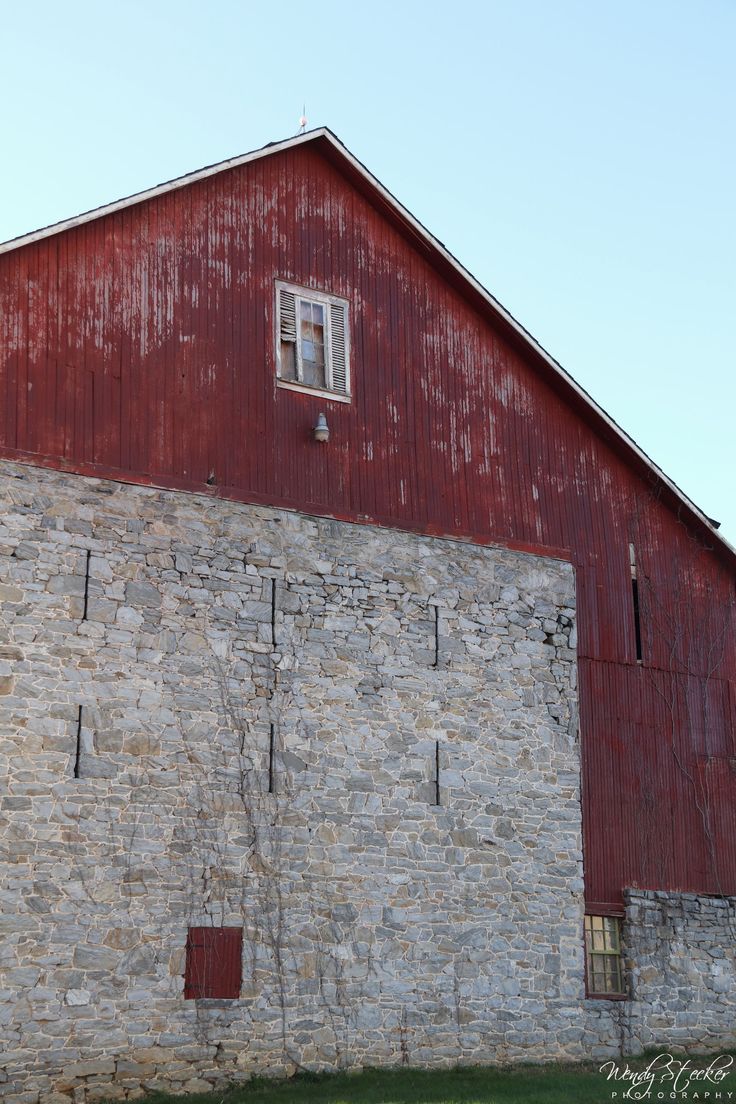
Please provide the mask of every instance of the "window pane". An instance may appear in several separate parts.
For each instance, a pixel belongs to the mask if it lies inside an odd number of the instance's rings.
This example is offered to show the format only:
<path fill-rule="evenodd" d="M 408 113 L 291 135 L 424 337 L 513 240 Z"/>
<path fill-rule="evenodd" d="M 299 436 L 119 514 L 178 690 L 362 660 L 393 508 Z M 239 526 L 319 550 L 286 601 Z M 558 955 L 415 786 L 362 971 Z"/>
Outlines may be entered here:
<path fill-rule="evenodd" d="M 303 338 L 323 342 L 324 340 L 324 310 L 322 305 L 305 303 L 301 302 L 300 320 L 301 332 Z"/>
<path fill-rule="evenodd" d="M 299 314 L 301 331 L 303 336 L 309 336 L 308 330 L 321 331 L 324 327 L 324 308 L 322 304 L 309 302 L 304 300 L 300 300 L 299 305 Z"/>
<path fill-rule="evenodd" d="M 324 357 L 324 346 L 314 345 L 314 359 L 308 360 L 304 358 L 302 364 L 302 377 L 305 384 L 324 388 L 326 384 Z"/>

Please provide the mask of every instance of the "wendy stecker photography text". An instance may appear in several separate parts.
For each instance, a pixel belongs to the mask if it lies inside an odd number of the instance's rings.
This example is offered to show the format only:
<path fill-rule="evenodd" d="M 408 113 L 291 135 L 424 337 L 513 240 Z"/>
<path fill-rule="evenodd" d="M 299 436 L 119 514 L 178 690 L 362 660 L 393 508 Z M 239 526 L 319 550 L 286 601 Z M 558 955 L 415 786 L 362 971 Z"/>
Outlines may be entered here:
<path fill-rule="evenodd" d="M 622 1065 L 612 1060 L 605 1063 L 599 1068 L 611 1086 L 611 1100 L 647 1101 L 652 1100 L 702 1101 L 727 1101 L 736 1099 L 736 1079 L 732 1078 L 734 1059 L 733 1055 L 722 1055 L 714 1057 L 706 1064 L 706 1059 L 693 1060 L 668 1053 L 661 1053 L 652 1059 L 647 1066 L 641 1069 L 633 1069 L 627 1064 Z"/>

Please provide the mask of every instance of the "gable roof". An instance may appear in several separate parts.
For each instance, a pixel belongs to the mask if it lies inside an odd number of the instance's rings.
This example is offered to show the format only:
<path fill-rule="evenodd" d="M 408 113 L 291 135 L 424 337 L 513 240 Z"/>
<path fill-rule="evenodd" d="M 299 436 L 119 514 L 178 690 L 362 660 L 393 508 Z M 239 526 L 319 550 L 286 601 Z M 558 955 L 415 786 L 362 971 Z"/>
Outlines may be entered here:
<path fill-rule="evenodd" d="M 595 430 L 610 446 L 649 481 L 653 479 L 678 512 L 684 511 L 715 549 L 736 563 L 736 550 L 717 530 L 718 525 L 695 504 L 499 302 L 461 264 L 342 143 L 331 130 L 322 127 L 203 168 L 133 195 L 15 238 L 0 244 L 0 255 L 23 247 L 221 173 L 304 144 L 311 144 L 348 179 L 479 312 L 487 316 L 508 341 L 536 366 L 550 384 Z"/>

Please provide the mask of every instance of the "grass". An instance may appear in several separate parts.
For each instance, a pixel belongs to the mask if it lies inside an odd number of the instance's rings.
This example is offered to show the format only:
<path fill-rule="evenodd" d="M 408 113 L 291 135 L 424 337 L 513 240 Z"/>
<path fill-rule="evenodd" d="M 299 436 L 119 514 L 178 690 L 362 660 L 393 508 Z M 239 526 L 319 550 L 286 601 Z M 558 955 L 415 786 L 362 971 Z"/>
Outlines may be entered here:
<path fill-rule="evenodd" d="M 520 1066 L 506 1069 L 492 1067 L 464 1067 L 445 1070 L 393 1069 L 370 1069 L 354 1073 L 328 1074 L 303 1074 L 280 1080 L 255 1079 L 242 1086 L 225 1091 L 176 1097 L 154 1092 L 137 1104 L 605 1104 L 622 1100 L 627 1083 L 608 1081 L 598 1070 L 600 1063 L 585 1065 Z M 628 1061 L 630 1068 L 642 1069 L 652 1056 Z M 706 1067 L 712 1059 L 692 1059 L 694 1065 Z M 619 1066 L 624 1067 L 627 1060 L 619 1060 Z M 691 1091 L 704 1086 L 691 1086 Z"/>
<path fill-rule="evenodd" d="M 601 1063 L 525 1065 L 510 1067 L 476 1066 L 434 1070 L 406 1068 L 378 1069 L 339 1073 L 302 1073 L 287 1079 L 257 1078 L 229 1090 L 175 1097 L 162 1093 L 152 1093 L 135 1104 L 619 1104 L 631 1082 L 608 1080 L 599 1070 Z M 706 1070 L 715 1059 L 727 1072 L 721 1084 L 693 1080 L 681 1100 L 718 1099 L 714 1094 L 720 1091 L 725 1101 L 733 1091 L 736 1100 L 736 1051 L 729 1050 L 717 1055 L 687 1055 L 674 1051 L 678 1063 L 688 1060 L 691 1069 Z M 649 1051 L 640 1057 L 614 1060 L 620 1069 L 643 1070 L 667 1048 Z M 658 1080 L 647 1100 L 656 1100 L 662 1090 L 668 1099 L 671 1086 Z"/>

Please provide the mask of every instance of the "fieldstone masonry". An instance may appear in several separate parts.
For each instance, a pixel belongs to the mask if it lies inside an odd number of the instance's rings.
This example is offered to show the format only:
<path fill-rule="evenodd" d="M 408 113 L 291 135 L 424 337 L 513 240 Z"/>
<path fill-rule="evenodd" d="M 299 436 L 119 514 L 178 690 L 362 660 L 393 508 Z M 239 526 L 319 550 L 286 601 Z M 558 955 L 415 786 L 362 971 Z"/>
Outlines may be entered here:
<path fill-rule="evenodd" d="M 11 1104 L 54 1104 L 125 1098 L 153 1088 L 198 1091 L 263 1072 L 382 1063 L 436 1064 L 581 1057 L 620 1051 L 624 1004 L 584 1000 L 582 869 L 573 569 L 560 561 L 187 494 L 130 486 L 5 463 L 0 484 L 5 507 L 0 524 L 0 727 L 2 862 L 0 889 L 0 1089 Z M 243 929 L 242 988 L 238 1001 L 183 999 L 183 977 L 188 927 L 233 925 Z M 635 988 L 653 1006 L 657 981 L 642 958 Z"/>
<path fill-rule="evenodd" d="M 695 1039 L 705 1040 L 712 1049 L 733 1049 L 736 1044 L 736 898 L 699 896 L 694 894 L 630 889 L 626 891 L 626 955 L 633 998 L 627 1027 L 633 1039 L 644 1048 L 666 1045 L 670 1047 L 690 1047 Z"/>

